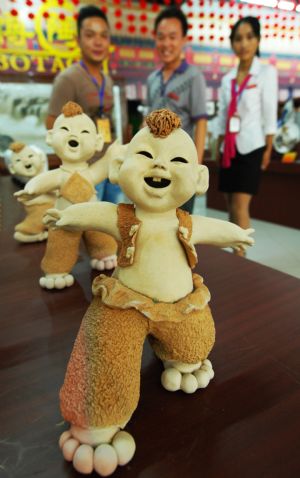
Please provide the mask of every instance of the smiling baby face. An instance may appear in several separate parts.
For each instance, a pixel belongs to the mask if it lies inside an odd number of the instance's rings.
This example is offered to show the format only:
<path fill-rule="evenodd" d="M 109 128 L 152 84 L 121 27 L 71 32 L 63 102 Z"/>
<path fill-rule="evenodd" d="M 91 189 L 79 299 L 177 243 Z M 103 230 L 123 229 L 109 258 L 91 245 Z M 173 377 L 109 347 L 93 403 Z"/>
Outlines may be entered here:
<path fill-rule="evenodd" d="M 146 126 L 134 136 L 127 149 L 125 159 L 120 168 L 118 181 L 125 194 L 138 206 L 150 211 L 164 211 L 178 207 L 188 200 L 197 191 L 198 177 L 197 151 L 194 144 L 189 135 L 181 129 L 175 129 L 168 136 L 163 138 L 154 136 Z"/>
<path fill-rule="evenodd" d="M 24 145 L 25 146 L 21 149 L 13 151 L 10 161 L 10 173 L 30 178 L 31 178 L 42 172 L 45 166 L 46 158 L 43 152 L 30 146 Z"/>

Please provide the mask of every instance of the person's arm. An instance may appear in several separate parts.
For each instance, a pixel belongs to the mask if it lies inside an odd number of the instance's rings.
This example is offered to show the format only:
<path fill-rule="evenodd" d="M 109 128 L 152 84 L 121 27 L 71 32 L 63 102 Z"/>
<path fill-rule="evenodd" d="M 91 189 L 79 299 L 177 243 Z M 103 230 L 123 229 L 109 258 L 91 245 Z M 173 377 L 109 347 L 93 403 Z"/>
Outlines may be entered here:
<path fill-rule="evenodd" d="M 53 125 L 57 117 L 58 116 L 51 115 L 47 115 L 45 122 L 46 128 L 47 129 L 49 130 L 53 128 Z"/>
<path fill-rule="evenodd" d="M 69 101 L 75 101 L 76 97 L 75 84 L 63 75 L 59 74 L 56 78 L 54 82 L 52 92 L 50 97 L 48 109 L 48 113 L 46 117 L 45 124 L 47 129 L 52 129 L 55 120 L 61 113 L 62 107 Z"/>
<path fill-rule="evenodd" d="M 83 203 L 70 206 L 63 210 L 49 209 L 44 216 L 43 223 L 56 228 L 60 228 L 72 231 L 84 231 L 89 230 L 100 231 L 108 234 L 114 236 L 117 240 L 121 240 L 117 223 L 118 219 L 117 212 L 117 206 L 114 204 L 106 202 L 92 202 L 90 203 Z"/>
<path fill-rule="evenodd" d="M 203 244 L 214 245 L 222 248 L 225 247 L 230 247 L 244 250 L 248 246 L 252 246 L 254 243 L 254 239 L 250 236 L 254 231 L 254 229 L 243 229 L 232 223 L 217 219 L 192 215 L 193 227 L 193 231 L 191 240 L 193 244 Z"/>
<path fill-rule="evenodd" d="M 265 135 L 266 147 L 263 157 L 261 168 L 266 169 L 270 162 L 271 158 L 273 137 L 277 129 L 277 118 L 278 96 L 278 79 L 276 70 L 273 66 L 269 65 L 263 72 L 262 83 L 262 118 Z"/>
<path fill-rule="evenodd" d="M 267 135 L 265 139 L 266 143 L 266 148 L 264 152 L 262 161 L 261 168 L 263 170 L 265 170 L 268 166 L 270 164 L 272 151 L 273 145 L 273 139 L 274 135 Z"/>
<path fill-rule="evenodd" d="M 204 152 L 206 135 L 207 125 L 206 97 L 206 84 L 205 79 L 200 71 L 191 79 L 191 86 L 189 98 L 189 103 L 190 115 L 193 121 L 195 126 L 194 131 L 194 140 L 196 147 L 198 155 L 198 161 L 200 165 L 203 160 L 203 156 Z"/>
<path fill-rule="evenodd" d="M 203 161 L 203 157 L 205 145 L 205 141 L 207 128 L 207 120 L 205 119 L 200 119 L 196 121 L 195 127 L 194 140 L 196 147 L 198 155 L 198 162 L 200 165 Z"/>
<path fill-rule="evenodd" d="M 224 140 L 226 128 L 227 115 L 227 111 L 228 105 L 227 105 L 225 92 L 226 86 L 226 81 L 223 77 L 219 91 L 218 114 L 218 136 L 216 148 L 216 161 L 220 161 L 220 149 L 222 144 Z"/>

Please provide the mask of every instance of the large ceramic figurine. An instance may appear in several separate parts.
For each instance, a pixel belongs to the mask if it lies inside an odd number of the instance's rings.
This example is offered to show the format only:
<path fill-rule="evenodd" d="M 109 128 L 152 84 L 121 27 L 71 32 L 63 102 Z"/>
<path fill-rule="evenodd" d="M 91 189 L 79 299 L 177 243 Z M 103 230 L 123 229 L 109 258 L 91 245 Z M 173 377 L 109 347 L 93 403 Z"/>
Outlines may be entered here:
<path fill-rule="evenodd" d="M 27 199 L 20 199 L 24 206 L 26 214 L 25 219 L 20 223 L 15 226 L 15 230 L 14 237 L 17 241 L 25 243 L 37 242 L 45 240 L 48 235 L 48 230 L 42 221 L 45 211 L 53 206 L 55 202 L 55 193 L 46 193 L 35 197 Z M 37 176 L 47 170 L 47 158 L 45 153 L 39 148 L 35 146 L 26 144 L 19 142 L 15 142 L 10 145 L 10 155 L 7 161 L 7 165 L 10 172 L 19 182 L 25 183 L 32 178 Z"/>
<path fill-rule="evenodd" d="M 62 108 L 62 113 L 56 120 L 52 130 L 48 130 L 46 140 L 63 163 L 60 167 L 42 174 L 28 182 L 23 190 L 15 194 L 19 198 L 31 198 L 37 195 L 51 191 L 57 191 L 58 196 L 55 207 L 62 210 L 73 204 L 84 202 L 96 202 L 96 195 L 94 185 L 106 178 L 108 174 L 108 157 L 122 147 L 114 144 L 109 148 L 105 157 L 89 166 L 88 161 L 96 151 L 101 151 L 103 146 L 103 140 L 101 135 L 97 133 L 96 127 L 92 120 L 83 112 L 80 106 L 70 101 Z M 48 289 L 61 289 L 74 283 L 74 278 L 70 273 L 77 260 L 80 241 L 82 234 L 91 260 L 91 266 L 98 270 L 110 269 L 116 266 L 116 256 L 117 244 L 114 238 L 104 232 L 85 230 L 84 233 L 67 231 L 50 228 L 48 238 L 46 252 L 41 264 L 44 276 L 40 278 L 40 285 Z"/>
<path fill-rule="evenodd" d="M 244 230 L 231 223 L 204 217 L 192 216 L 178 208 L 194 194 L 202 194 L 208 189 L 208 169 L 198 164 L 196 147 L 188 134 L 181 129 L 179 117 L 167 110 L 152 112 L 146 119 L 147 126 L 138 132 L 129 144 L 123 158 L 116 158 L 111 162 L 110 179 L 118 183 L 134 205 L 117 205 L 106 203 L 80 204 L 61 211 L 49 210 L 44 221 L 57 227 L 75 230 L 100 230 L 112 234 L 120 244 L 117 267 L 112 277 L 101 275 L 94 280 L 93 287 L 94 298 L 83 320 L 68 366 L 63 386 L 60 393 L 61 409 L 64 419 L 70 422 L 70 429 L 61 435 L 60 444 L 65 459 L 71 461 L 78 472 L 89 473 L 94 469 L 102 476 L 111 475 L 118 465 L 129 463 L 135 451 L 134 439 L 129 433 L 120 430 L 126 426 L 138 404 L 139 397 L 141 357 L 145 338 L 149 335 L 154 352 L 166 367 L 161 376 L 162 385 L 169 391 L 182 390 L 187 393 L 193 393 L 199 388 L 205 388 L 214 374 L 208 356 L 214 344 L 215 334 L 214 324 L 209 306 L 210 294 L 201 277 L 191 272 L 197 261 L 194 244 L 211 244 L 221 247 L 243 248 L 254 243 L 249 235 L 253 230 Z"/>

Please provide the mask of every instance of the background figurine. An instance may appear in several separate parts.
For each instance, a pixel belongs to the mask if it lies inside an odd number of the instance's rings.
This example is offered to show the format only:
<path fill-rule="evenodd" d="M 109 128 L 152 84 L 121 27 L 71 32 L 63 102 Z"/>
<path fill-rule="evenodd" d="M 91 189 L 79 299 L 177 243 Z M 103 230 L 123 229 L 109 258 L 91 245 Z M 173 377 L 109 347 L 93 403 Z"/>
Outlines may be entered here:
<path fill-rule="evenodd" d="M 84 202 L 96 202 L 96 196 L 94 186 L 108 176 L 108 157 L 123 148 L 114 143 L 101 160 L 89 165 L 88 161 L 96 151 L 101 151 L 103 144 L 102 136 L 98 134 L 94 123 L 82 110 L 80 106 L 73 102 L 69 102 L 62 108 L 62 113 L 54 122 L 53 129 L 48 131 L 46 140 L 63 163 L 60 167 L 42 174 L 28 182 L 23 190 L 15 194 L 18 198 L 26 199 L 51 191 L 56 191 L 58 195 L 56 202 L 56 206 L 59 210 L 63 210 L 72 204 Z M 112 269 L 116 264 L 116 256 L 117 244 L 114 238 L 104 232 L 98 232 L 86 230 L 84 233 L 67 231 L 50 228 L 48 238 L 46 252 L 41 264 L 44 276 L 40 278 L 40 285 L 48 289 L 61 289 L 74 283 L 74 278 L 70 272 L 77 261 L 80 240 L 82 235 L 91 259 L 91 266 L 97 270 Z"/>
<path fill-rule="evenodd" d="M 68 366 L 63 386 L 60 393 L 61 408 L 64 419 L 71 423 L 70 429 L 62 434 L 60 443 L 65 459 L 72 462 L 77 471 L 90 474 L 94 468 L 101 476 L 108 476 L 120 465 L 128 464 L 135 451 L 134 438 L 128 433 L 120 430 L 126 426 L 138 404 L 142 350 L 145 339 L 149 334 L 153 350 L 166 367 L 161 376 L 162 385 L 169 391 L 182 390 L 187 393 L 193 393 L 199 388 L 205 388 L 214 375 L 211 363 L 207 358 L 214 344 L 215 327 L 209 306 L 210 294 L 201 277 L 191 272 L 198 260 L 194 244 L 211 244 L 221 247 L 243 248 L 253 244 L 252 229 L 244 230 L 229 222 L 192 215 L 178 208 L 194 194 L 204 194 L 208 187 L 208 169 L 198 163 L 197 150 L 190 136 L 180 128 L 180 118 L 166 109 L 152 112 L 146 119 L 147 126 L 138 132 L 128 145 L 123 158 L 114 158 L 110 164 L 110 180 L 118 183 L 134 204 L 119 204 L 99 203 L 75 205 L 62 211 L 48 210 L 45 220 L 48 224 L 72 230 L 101 230 L 112 234 L 120 244 L 117 267 L 112 277 L 100 275 L 93 282 L 94 298 L 84 317 Z"/>
<path fill-rule="evenodd" d="M 39 195 L 33 198 L 26 199 L 19 197 L 24 206 L 26 214 L 25 219 L 20 223 L 15 226 L 14 238 L 19 241 L 26 243 L 37 242 L 45 240 L 48 235 L 48 231 L 46 227 L 42 222 L 43 216 L 46 210 L 54 206 L 55 200 L 55 194 L 52 192 Z M 23 184 L 32 178 L 39 175 L 48 169 L 47 155 L 41 149 L 35 146 L 26 144 L 19 142 L 15 142 L 10 145 L 9 151 L 10 155 L 6 155 L 6 163 L 9 170 L 13 177 Z"/>

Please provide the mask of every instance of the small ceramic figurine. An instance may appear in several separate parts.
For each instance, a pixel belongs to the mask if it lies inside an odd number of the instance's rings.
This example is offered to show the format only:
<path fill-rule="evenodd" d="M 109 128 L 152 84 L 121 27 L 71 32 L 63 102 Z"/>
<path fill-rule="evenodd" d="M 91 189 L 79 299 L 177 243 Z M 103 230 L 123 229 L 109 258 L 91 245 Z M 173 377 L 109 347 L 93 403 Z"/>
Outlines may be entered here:
<path fill-rule="evenodd" d="M 122 147 L 114 143 L 102 159 L 89 165 L 88 161 L 96 151 L 101 151 L 103 146 L 103 137 L 97 133 L 95 124 L 82 110 L 78 104 L 69 101 L 62 109 L 62 113 L 56 120 L 52 129 L 47 132 L 47 142 L 62 161 L 62 165 L 58 168 L 44 173 L 28 182 L 23 191 L 14 194 L 19 198 L 26 200 L 38 195 L 52 191 L 57 191 L 56 209 L 63 210 L 72 204 L 84 202 L 97 202 L 94 185 L 106 178 L 108 174 L 108 158 Z M 83 236 L 91 261 L 91 266 L 97 270 L 112 269 L 116 264 L 116 258 L 117 244 L 114 238 L 104 232 L 98 232 L 87 230 L 83 232 L 72 232 L 50 228 L 49 231 L 46 252 L 41 264 L 44 276 L 40 278 L 40 286 L 49 289 L 61 289 L 70 286 L 75 282 L 71 271 L 77 260 L 81 236 Z"/>
<path fill-rule="evenodd" d="M 37 242 L 45 240 L 48 235 L 48 231 L 46 227 L 42 222 L 43 216 L 46 210 L 54 206 L 55 200 L 55 193 L 45 193 L 33 198 L 21 201 L 25 207 L 26 216 L 24 220 L 15 226 L 15 230 L 14 237 L 17 241 L 25 243 Z M 7 165 L 10 172 L 19 182 L 25 183 L 32 178 L 38 176 L 47 169 L 47 158 L 45 153 L 38 147 L 31 145 L 26 145 L 20 142 L 15 142 L 10 145 L 10 155 L 7 161 Z"/>
<path fill-rule="evenodd" d="M 108 476 L 120 465 L 128 463 L 134 455 L 135 445 L 133 437 L 123 430 L 131 417 L 139 401 L 141 356 L 145 337 L 149 336 L 154 351 L 165 367 L 161 379 L 163 387 L 170 391 L 180 390 L 192 394 L 199 388 L 205 388 L 214 375 L 211 363 L 207 358 L 214 344 L 215 328 L 209 305 L 210 294 L 201 277 L 191 272 L 197 261 L 194 244 L 211 244 L 221 247 L 244 248 L 254 242 L 250 236 L 252 229 L 244 230 L 229 222 L 189 214 L 178 208 L 194 194 L 204 194 L 208 187 L 208 169 L 198 163 L 196 148 L 189 135 L 180 128 L 180 119 L 168 110 L 152 112 L 146 119 L 147 126 L 138 132 L 128 145 L 123 158 L 114 158 L 110 164 L 110 180 L 119 184 L 134 205 L 99 203 L 75 205 L 62 211 L 49 210 L 44 220 L 49 224 L 70 230 L 100 230 L 112 234 L 120 244 L 117 267 L 112 277 L 101 275 L 93 281 L 94 298 L 83 320 L 68 366 L 63 386 L 60 393 L 61 409 L 64 419 L 70 422 L 70 429 L 61 435 L 60 444 L 65 459 L 72 462 L 77 471 L 90 474 L 93 469 L 102 476 Z"/>

